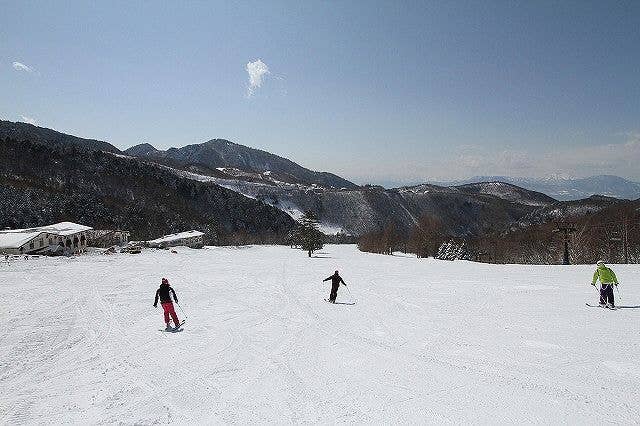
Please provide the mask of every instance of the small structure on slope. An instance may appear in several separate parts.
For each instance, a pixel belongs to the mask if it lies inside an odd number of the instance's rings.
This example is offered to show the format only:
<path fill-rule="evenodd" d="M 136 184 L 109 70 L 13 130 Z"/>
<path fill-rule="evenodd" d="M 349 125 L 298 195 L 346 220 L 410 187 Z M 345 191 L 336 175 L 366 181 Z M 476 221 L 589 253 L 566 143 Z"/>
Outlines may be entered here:
<path fill-rule="evenodd" d="M 204 233 L 196 230 L 192 230 L 183 232 L 167 235 L 157 239 L 148 241 L 146 242 L 149 247 L 156 248 L 164 248 L 178 246 L 186 246 L 192 248 L 202 248 L 204 244 L 204 240 L 203 239 Z"/>
<path fill-rule="evenodd" d="M 91 230 L 91 227 L 69 222 L 61 222 L 46 226 L 22 229 L 12 229 L 0 231 L 0 253 L 17 255 L 28 254 L 63 254 L 67 255 L 81 253 L 87 248 L 88 238 L 87 232 Z"/>
<path fill-rule="evenodd" d="M 89 246 L 95 247 L 108 248 L 114 246 L 121 246 L 126 245 L 129 241 L 130 232 L 121 230 L 91 230 L 88 234 Z"/>

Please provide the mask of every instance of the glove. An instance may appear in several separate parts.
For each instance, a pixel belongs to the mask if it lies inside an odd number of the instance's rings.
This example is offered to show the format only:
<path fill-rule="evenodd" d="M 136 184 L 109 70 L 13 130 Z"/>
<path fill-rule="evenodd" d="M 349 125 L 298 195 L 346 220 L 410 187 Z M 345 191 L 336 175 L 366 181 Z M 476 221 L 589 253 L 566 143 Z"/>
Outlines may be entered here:
<path fill-rule="evenodd" d="M 615 287 L 619 286 L 618 285 L 618 283 L 614 283 Z"/>
<path fill-rule="evenodd" d="M 595 287 L 596 285 L 596 283 L 591 283 L 591 285 Z"/>
<path fill-rule="evenodd" d="M 155 307 L 153 308 L 157 308 L 157 304 L 152 305 Z"/>

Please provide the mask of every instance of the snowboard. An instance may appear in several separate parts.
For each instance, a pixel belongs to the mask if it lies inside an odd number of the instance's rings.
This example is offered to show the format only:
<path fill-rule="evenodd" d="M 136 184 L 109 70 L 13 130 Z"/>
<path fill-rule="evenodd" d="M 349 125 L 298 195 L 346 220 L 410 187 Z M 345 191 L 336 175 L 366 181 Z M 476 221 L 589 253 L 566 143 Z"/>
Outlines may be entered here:
<path fill-rule="evenodd" d="M 616 310 L 619 308 L 617 307 L 611 307 L 598 305 L 588 304 L 590 303 L 585 303 L 586 306 L 591 307 L 595 307 L 612 310 Z"/>
<path fill-rule="evenodd" d="M 329 300 L 328 299 L 324 299 L 327 303 L 339 305 L 354 305 L 357 303 L 353 302 L 334 302 L 336 303 L 329 302 Z"/>

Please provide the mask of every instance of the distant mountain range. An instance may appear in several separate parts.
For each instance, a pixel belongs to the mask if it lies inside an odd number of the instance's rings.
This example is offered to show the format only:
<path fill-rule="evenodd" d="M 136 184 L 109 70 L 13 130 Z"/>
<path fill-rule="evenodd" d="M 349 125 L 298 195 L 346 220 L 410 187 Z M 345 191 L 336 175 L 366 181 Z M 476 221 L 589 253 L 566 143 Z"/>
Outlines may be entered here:
<path fill-rule="evenodd" d="M 582 210 L 565 207 L 563 203 L 545 194 L 496 180 L 447 186 L 427 184 L 389 189 L 373 185 L 358 186 L 330 173 L 319 174 L 299 166 L 289 160 L 223 140 L 212 140 L 202 144 L 160 151 L 148 144 L 138 145 L 126 150 L 126 154 L 163 165 L 181 176 L 205 182 L 212 182 L 280 209 L 297 219 L 307 210 L 313 211 L 319 218 L 326 233 L 342 231 L 352 235 L 358 235 L 377 230 L 392 222 L 401 233 L 408 234 L 423 214 L 435 215 L 444 223 L 449 233 L 461 237 L 474 237 L 570 216 L 577 212 L 599 210 L 617 202 L 613 197 L 581 200 Z"/>
<path fill-rule="evenodd" d="M 602 175 L 584 178 L 516 178 L 504 176 L 478 176 L 463 180 L 444 182 L 430 182 L 439 185 L 446 186 L 495 181 L 513 184 L 530 190 L 546 194 L 558 200 L 564 201 L 584 199 L 593 195 L 600 195 L 622 199 L 635 200 L 640 198 L 640 183 L 627 180 L 617 176 Z"/>
<path fill-rule="evenodd" d="M 392 222 L 402 234 L 408 234 L 423 214 L 439 218 L 451 235 L 465 238 L 499 234 L 551 221 L 574 219 L 628 203 L 612 197 L 594 196 L 576 201 L 560 201 L 548 194 L 509 182 L 509 177 L 485 177 L 449 185 L 425 184 L 388 189 L 373 185 L 359 186 L 334 174 L 309 170 L 285 158 L 220 139 L 163 151 L 143 143 L 123 151 L 106 142 L 79 138 L 27 124 L 0 120 L 0 227 L 38 225 L 48 221 L 72 220 L 95 226 L 113 226 L 131 229 L 136 236 L 150 236 L 192 228 L 198 228 L 229 235 L 283 236 L 305 210 L 312 210 L 319 218 L 324 232 L 330 234 L 342 231 L 355 236 L 377 230 Z M 575 191 L 612 193 L 621 189 L 621 181 L 628 182 L 626 195 L 633 189 L 633 183 L 612 177 L 595 177 L 590 188 L 600 188 L 608 181 L 607 191 L 589 191 L 587 181 Z"/>

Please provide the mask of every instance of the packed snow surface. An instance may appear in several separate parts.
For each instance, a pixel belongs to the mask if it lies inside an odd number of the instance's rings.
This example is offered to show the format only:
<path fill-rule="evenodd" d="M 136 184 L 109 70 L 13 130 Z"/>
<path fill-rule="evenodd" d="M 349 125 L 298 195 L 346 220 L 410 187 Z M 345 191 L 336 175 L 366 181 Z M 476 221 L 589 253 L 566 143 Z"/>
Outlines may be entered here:
<path fill-rule="evenodd" d="M 639 266 L 612 266 L 621 281 L 618 311 L 586 307 L 585 302 L 597 303 L 597 295 L 590 283 L 593 266 L 506 266 L 366 254 L 351 246 L 328 246 L 314 258 L 284 246 L 178 249 L 177 255 L 165 250 L 145 250 L 141 254 L 89 255 L 73 258 L 41 258 L 0 263 L 0 274 L 3 333 L 0 337 L 0 424 L 118 423 L 133 424 L 170 423 L 362 423 L 637 423 L 640 418 L 640 309 Z M 161 310 L 152 306 L 155 291 L 163 275 L 169 279 L 179 296 L 178 316 L 187 319 L 183 332 L 165 333 Z M 326 304 L 330 284 L 321 282 L 337 268 L 349 286 L 338 291 L 338 302 L 357 300 L 357 305 Z"/>

